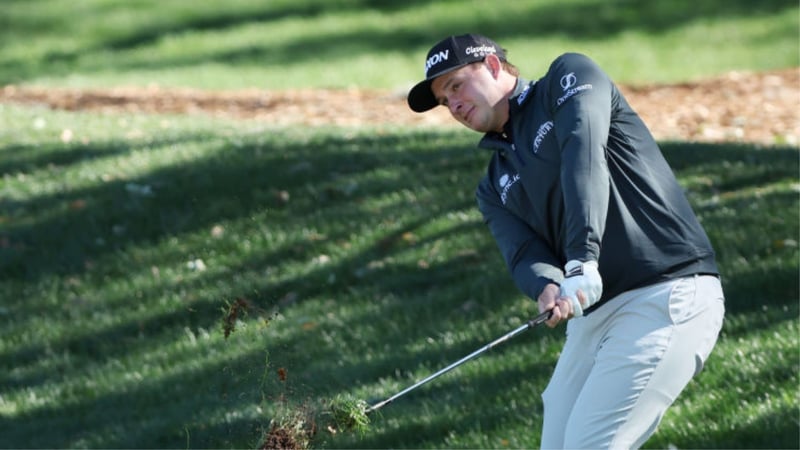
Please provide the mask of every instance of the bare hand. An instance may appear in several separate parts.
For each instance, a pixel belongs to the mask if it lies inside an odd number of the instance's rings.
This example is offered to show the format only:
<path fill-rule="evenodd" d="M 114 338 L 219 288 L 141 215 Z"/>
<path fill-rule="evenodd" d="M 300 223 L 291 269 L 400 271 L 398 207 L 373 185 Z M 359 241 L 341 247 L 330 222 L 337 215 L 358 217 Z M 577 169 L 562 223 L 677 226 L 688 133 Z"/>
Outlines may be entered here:
<path fill-rule="evenodd" d="M 562 320 L 566 320 L 571 311 L 571 307 L 570 303 L 560 296 L 560 289 L 558 285 L 554 284 L 548 284 L 543 290 L 537 300 L 538 308 L 540 313 L 547 311 L 553 311 L 550 317 L 545 323 L 548 327 L 552 328 L 558 325 Z"/>

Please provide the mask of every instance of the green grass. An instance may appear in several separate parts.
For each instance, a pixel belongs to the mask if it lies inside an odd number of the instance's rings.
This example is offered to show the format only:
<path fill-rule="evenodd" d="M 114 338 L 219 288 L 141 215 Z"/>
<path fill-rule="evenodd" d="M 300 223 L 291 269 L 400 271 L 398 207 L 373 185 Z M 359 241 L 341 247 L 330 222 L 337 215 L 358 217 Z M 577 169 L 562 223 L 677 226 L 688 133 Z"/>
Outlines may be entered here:
<path fill-rule="evenodd" d="M 591 53 L 618 81 L 636 83 L 683 81 L 735 70 L 762 70 L 791 67 L 799 65 L 800 8 L 795 0 L 725 0 L 650 2 L 627 0 L 510 0 L 495 2 L 460 0 L 429 2 L 420 1 L 330 0 L 273 1 L 239 0 L 188 2 L 181 0 L 83 0 L 71 3 L 58 0 L 11 0 L 4 2 L 0 26 L 0 84 L 15 83 L 35 85 L 88 87 L 130 85 L 186 86 L 211 89 L 337 87 L 371 87 L 404 90 L 421 76 L 423 57 L 432 44 L 448 34 L 475 31 L 491 35 L 510 51 L 510 57 L 530 78 L 542 73 L 555 56 L 568 50 Z"/>
<path fill-rule="evenodd" d="M 1 204 L 0 226 L 0 327 L 0 434 L 11 447 L 254 447 L 273 419 L 302 408 L 319 410 L 339 395 L 372 401 L 384 399 L 516 327 L 535 313 L 535 305 L 517 293 L 474 207 L 473 190 L 488 156 L 472 148 L 476 137 L 466 131 L 429 132 L 401 129 L 272 129 L 256 123 L 213 120 L 199 116 L 95 115 L 2 105 L 0 116 L 10 126 L 0 134 Z M 649 447 L 793 448 L 798 444 L 798 153 L 796 148 L 664 143 L 664 149 L 717 247 L 728 299 L 728 319 L 719 344 L 705 370 L 671 409 Z M 542 328 L 527 333 L 388 405 L 371 419 L 367 434 L 320 432 L 312 442 L 316 447 L 413 448 L 537 447 L 541 417 L 540 395 L 559 352 L 563 331 Z M 226 340 L 223 329 L 232 303 L 243 304 Z M 63 129 L 72 129 L 72 141 L 61 141 Z"/>
<path fill-rule="evenodd" d="M 194 116 L 74 113 L 0 103 L 0 443 L 10 448 L 255 448 L 272 425 L 310 411 L 322 412 L 337 398 L 381 401 L 515 328 L 535 314 L 535 305 L 517 292 L 475 207 L 473 191 L 489 155 L 473 149 L 477 137 L 466 130 L 433 131 L 408 128 L 276 128 L 261 123 Z M 525 73 L 539 74 L 554 55 L 569 50 L 587 51 L 624 82 L 682 81 L 734 70 L 764 70 L 798 65 L 798 6 L 796 1 L 604 2 L 591 0 L 482 2 L 466 1 L 229 0 L 225 2 L 7 0 L 0 16 L 0 84 L 86 87 L 154 84 L 219 89 L 359 86 L 402 90 L 419 77 L 420 62 L 431 43 L 447 33 L 477 30 L 498 38 Z M 647 448 L 798 448 L 800 431 L 799 327 L 800 153 L 797 148 L 670 142 L 662 146 L 715 245 L 724 277 L 728 313 L 722 336 L 706 367 L 671 408 Z M 538 448 L 542 407 L 540 398 L 563 341 L 563 329 L 541 328 L 525 333 L 371 414 L 366 433 L 330 433 L 321 425 L 312 445 L 330 448 Z"/>

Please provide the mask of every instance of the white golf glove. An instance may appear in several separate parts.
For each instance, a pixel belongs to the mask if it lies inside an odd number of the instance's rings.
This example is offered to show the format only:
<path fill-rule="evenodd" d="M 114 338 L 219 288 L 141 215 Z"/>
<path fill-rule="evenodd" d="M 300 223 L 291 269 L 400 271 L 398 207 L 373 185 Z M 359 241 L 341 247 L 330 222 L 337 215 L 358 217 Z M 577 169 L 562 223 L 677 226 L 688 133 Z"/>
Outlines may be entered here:
<path fill-rule="evenodd" d="M 560 292 L 562 296 L 569 298 L 572 305 L 573 313 L 574 317 L 579 317 L 583 315 L 583 310 L 590 307 L 600 299 L 603 287 L 601 277 L 598 270 L 598 265 L 596 261 L 591 261 L 583 262 L 576 260 L 570 260 L 565 266 L 565 277 L 560 286 Z M 576 294 L 579 290 L 583 292 L 586 300 L 584 304 L 580 303 Z"/>

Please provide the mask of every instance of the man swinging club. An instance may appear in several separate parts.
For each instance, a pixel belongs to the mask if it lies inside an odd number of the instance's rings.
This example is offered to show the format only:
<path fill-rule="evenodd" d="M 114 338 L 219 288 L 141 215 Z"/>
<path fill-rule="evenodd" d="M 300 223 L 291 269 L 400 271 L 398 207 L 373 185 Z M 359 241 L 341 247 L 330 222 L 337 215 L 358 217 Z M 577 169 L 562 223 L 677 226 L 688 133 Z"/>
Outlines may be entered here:
<path fill-rule="evenodd" d="M 724 297 L 711 244 L 649 130 L 610 79 L 592 60 L 581 54 L 565 54 L 555 59 L 544 76 L 536 81 L 524 80 L 498 44 L 483 36 L 472 34 L 447 37 L 435 45 L 426 56 L 425 79 L 410 89 L 407 102 L 413 111 L 423 112 L 440 105 L 448 108 L 455 121 L 484 134 L 478 146 L 491 151 L 487 172 L 475 192 L 479 208 L 519 289 L 538 303 L 539 312 L 553 310 L 547 325 L 553 327 L 566 320 L 566 341 L 547 388 L 543 391 L 544 414 L 541 448 L 639 448 L 653 434 L 664 413 L 706 361 L 716 342 L 724 317 Z"/>

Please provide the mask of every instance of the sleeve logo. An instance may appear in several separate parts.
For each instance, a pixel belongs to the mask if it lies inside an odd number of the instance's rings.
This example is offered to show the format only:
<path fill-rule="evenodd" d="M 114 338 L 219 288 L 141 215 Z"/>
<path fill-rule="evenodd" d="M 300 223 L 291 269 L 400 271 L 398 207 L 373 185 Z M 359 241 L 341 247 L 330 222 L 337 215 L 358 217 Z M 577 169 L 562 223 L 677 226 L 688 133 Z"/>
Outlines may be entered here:
<path fill-rule="evenodd" d="M 578 81 L 574 72 L 571 72 L 561 77 L 560 81 L 560 85 L 562 88 L 564 93 L 561 97 L 557 99 L 556 104 L 560 106 L 571 97 L 585 90 L 588 90 L 593 88 L 592 84 L 587 83 L 582 85 L 577 85 Z"/>
<path fill-rule="evenodd" d="M 560 82 L 563 91 L 566 91 L 577 84 L 577 78 L 574 72 L 565 75 L 561 77 Z"/>

